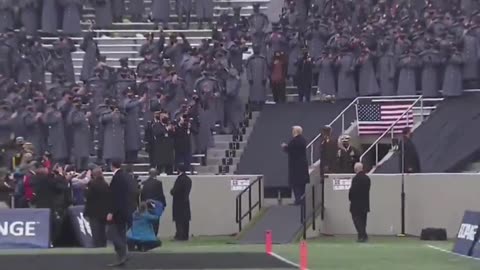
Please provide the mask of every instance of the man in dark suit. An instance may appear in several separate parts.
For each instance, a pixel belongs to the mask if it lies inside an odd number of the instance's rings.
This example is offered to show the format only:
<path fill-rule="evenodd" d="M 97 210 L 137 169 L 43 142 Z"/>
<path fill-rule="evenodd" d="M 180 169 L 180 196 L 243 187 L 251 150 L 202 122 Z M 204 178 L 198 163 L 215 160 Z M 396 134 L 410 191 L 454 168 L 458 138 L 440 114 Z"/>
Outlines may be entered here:
<path fill-rule="evenodd" d="M 403 173 L 420 173 L 421 169 L 420 162 L 417 150 L 415 145 L 411 139 L 411 130 L 408 126 L 402 130 L 403 136 L 403 140 L 400 142 L 398 150 L 400 151 L 400 162 L 399 166 L 401 172 L 403 168 Z"/>
<path fill-rule="evenodd" d="M 158 172 L 155 168 L 151 168 L 149 172 L 149 178 L 142 183 L 141 197 L 141 201 L 154 200 L 162 203 L 165 208 L 166 206 L 166 201 L 163 188 L 163 185 L 161 181 L 157 179 Z M 159 220 L 153 223 L 153 228 L 156 236 L 158 234 L 159 224 Z"/>
<path fill-rule="evenodd" d="M 367 219 L 367 215 L 370 210 L 369 197 L 371 182 L 370 178 L 366 175 L 363 169 L 363 164 L 359 162 L 354 165 L 354 170 L 356 174 L 353 178 L 349 192 L 350 207 L 350 211 L 352 216 L 353 222 L 358 234 L 358 242 L 368 242 L 368 236 L 366 232 Z"/>
<path fill-rule="evenodd" d="M 174 240 L 179 241 L 188 241 L 189 237 L 189 223 L 191 219 L 191 214 L 189 196 L 191 189 L 192 185 L 192 181 L 185 172 L 187 167 L 183 164 L 179 164 L 177 168 L 179 175 L 176 180 L 173 187 L 170 192 L 173 197 L 172 215 L 176 226 L 176 232 Z"/>
<path fill-rule="evenodd" d="M 126 230 L 130 219 L 129 210 L 130 209 L 128 197 L 130 196 L 129 191 L 129 175 L 121 169 L 121 162 L 114 159 L 111 163 L 111 169 L 113 172 L 113 176 L 110 185 L 111 202 L 109 214 L 107 216 L 107 220 L 110 224 L 109 232 L 111 240 L 113 243 L 115 251 L 117 255 L 117 262 L 109 265 L 114 267 L 119 266 L 123 266 L 127 260 L 127 247 Z"/>
<path fill-rule="evenodd" d="M 288 155 L 289 180 L 289 184 L 293 191 L 295 199 L 295 204 L 300 204 L 305 193 L 305 187 L 309 180 L 309 171 L 306 150 L 307 143 L 305 139 L 302 135 L 303 131 L 302 127 L 298 126 L 294 126 L 292 129 L 292 135 L 293 137 L 288 144 L 284 143 L 283 142 L 282 147 Z"/>

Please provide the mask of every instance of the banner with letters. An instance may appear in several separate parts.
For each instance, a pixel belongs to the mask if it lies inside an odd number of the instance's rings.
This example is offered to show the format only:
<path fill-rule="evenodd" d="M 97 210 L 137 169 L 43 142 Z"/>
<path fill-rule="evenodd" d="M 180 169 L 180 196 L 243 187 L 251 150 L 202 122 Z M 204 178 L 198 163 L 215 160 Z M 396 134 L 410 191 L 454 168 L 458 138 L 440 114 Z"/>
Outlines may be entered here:
<path fill-rule="evenodd" d="M 0 249 L 12 249 L 35 248 L 50 248 L 50 209 L 0 209 Z"/>
<path fill-rule="evenodd" d="M 457 234 L 455 244 L 452 252 L 459 254 L 467 256 L 472 256 L 473 251 L 478 241 L 478 228 L 480 224 L 480 212 L 469 211 L 465 211 L 464 215 Z"/>
<path fill-rule="evenodd" d="M 89 221 L 86 218 L 83 213 L 84 210 L 84 206 L 71 206 L 68 210 L 70 220 L 74 230 L 76 238 L 79 244 L 83 247 L 88 248 L 92 248 L 94 247 L 92 231 Z"/>

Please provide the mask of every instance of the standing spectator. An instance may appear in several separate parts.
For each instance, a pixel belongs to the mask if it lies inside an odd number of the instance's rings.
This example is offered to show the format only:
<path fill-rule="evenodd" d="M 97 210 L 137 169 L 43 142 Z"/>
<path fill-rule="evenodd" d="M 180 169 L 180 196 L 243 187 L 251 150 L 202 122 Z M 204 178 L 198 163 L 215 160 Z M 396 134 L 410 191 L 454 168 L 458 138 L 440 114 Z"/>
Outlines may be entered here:
<path fill-rule="evenodd" d="M 90 145 L 91 141 L 90 134 L 90 122 L 91 112 L 83 112 L 81 102 L 79 99 L 74 99 L 74 107 L 70 113 L 69 112 L 68 121 L 69 126 L 72 130 L 72 141 L 73 145 L 72 154 L 77 170 L 84 170 L 87 168 L 88 160 L 90 153 Z"/>
<path fill-rule="evenodd" d="M 42 32 L 52 35 L 56 34 L 58 30 L 58 26 L 59 16 L 58 12 L 59 8 L 56 0 L 43 0 L 42 3 L 41 26 Z"/>
<path fill-rule="evenodd" d="M 106 247 L 107 242 L 106 229 L 106 219 L 109 209 L 109 205 L 111 201 L 109 186 L 104 178 L 100 166 L 92 171 L 92 179 L 87 183 L 85 211 L 84 212 L 90 223 L 92 231 L 93 242 L 95 247 Z"/>
<path fill-rule="evenodd" d="M 108 165 L 113 160 L 118 160 L 123 162 L 125 159 L 125 115 L 120 112 L 119 108 L 115 105 L 112 112 L 104 114 L 100 117 L 100 121 L 103 126 L 104 139 L 103 140 L 103 156 Z"/>
<path fill-rule="evenodd" d="M 311 98 L 311 94 L 313 74 L 313 62 L 309 53 L 305 51 L 302 58 L 298 60 L 297 65 L 296 85 L 298 86 L 298 90 L 299 100 L 301 102 L 305 101 L 306 102 L 310 102 Z"/>
<path fill-rule="evenodd" d="M 266 98 L 266 87 L 268 75 L 268 64 L 266 58 L 260 54 L 260 46 L 254 46 L 253 49 L 254 54 L 247 60 L 246 67 L 247 78 L 249 83 L 250 88 L 249 97 L 249 102 L 253 110 L 258 110 L 262 107 L 265 102 Z"/>
<path fill-rule="evenodd" d="M 336 168 L 336 161 L 337 147 L 338 147 L 336 139 L 332 138 L 331 132 L 331 127 L 325 125 L 322 129 L 322 139 L 320 147 L 320 173 L 323 174 L 331 173 L 335 172 Z"/>
<path fill-rule="evenodd" d="M 39 28 L 39 9 L 41 2 L 37 0 L 18 0 L 18 4 L 20 11 L 20 19 L 22 24 L 25 29 L 26 34 L 31 35 L 36 35 Z"/>
<path fill-rule="evenodd" d="M 240 124 L 244 119 L 244 110 L 245 106 L 240 96 L 241 84 L 242 86 L 240 75 L 237 69 L 232 66 L 229 71 L 229 75 L 226 81 L 225 109 L 225 113 L 226 125 L 229 130 L 227 131 L 235 135 L 239 135 L 239 128 Z M 195 128 L 193 133 L 198 134 L 198 128 L 196 124 L 191 126 Z"/>
<path fill-rule="evenodd" d="M 83 171 L 83 172 L 79 174 L 75 174 L 71 181 L 72 199 L 73 205 L 84 205 L 86 200 L 85 192 L 87 188 L 88 183 L 91 181 L 91 176 L 92 172 L 93 171 L 89 170 L 87 171 Z"/>
<path fill-rule="evenodd" d="M 366 232 L 367 219 L 367 215 L 370 210 L 370 195 L 369 197 L 371 183 L 370 179 L 363 170 L 363 163 L 356 163 L 354 166 L 354 170 L 356 174 L 352 181 L 351 186 L 349 191 L 350 209 L 351 214 L 353 222 L 358 234 L 357 242 L 368 242 L 368 236 Z"/>
<path fill-rule="evenodd" d="M 139 99 L 134 96 L 134 92 L 132 88 L 128 88 L 126 92 L 126 97 L 124 98 L 122 106 L 125 113 L 125 151 L 126 149 L 125 157 L 126 163 L 131 164 L 137 162 L 138 156 L 138 152 L 142 147 L 141 137 L 140 130 L 140 122 L 139 117 L 141 114 L 142 106 L 146 99 L 146 95 L 145 95 Z"/>
<path fill-rule="evenodd" d="M 294 126 L 292 129 L 292 135 L 293 137 L 288 144 L 282 142 L 282 147 L 288 155 L 288 169 L 289 171 L 288 176 L 289 184 L 293 191 L 296 205 L 301 204 L 303 195 L 305 194 L 305 185 L 310 182 L 309 177 L 308 164 L 306 150 L 307 143 L 305 139 L 302 135 L 303 131 L 302 127 L 298 126 Z"/>
<path fill-rule="evenodd" d="M 13 0 L 1 0 L 0 3 L 0 33 L 6 33 L 8 29 L 12 29 L 14 26 L 15 19 L 14 18 L 14 7 L 15 5 Z"/>
<path fill-rule="evenodd" d="M 122 22 L 125 11 L 125 0 L 112 0 L 112 9 L 113 21 L 117 23 L 118 23 Z"/>
<path fill-rule="evenodd" d="M 97 60 L 100 56 L 100 53 L 98 47 L 97 41 L 94 40 L 95 33 L 91 31 L 86 33 L 81 44 L 80 45 L 80 49 L 85 52 L 82 63 L 82 67 L 81 71 L 80 80 L 86 84 L 93 74 L 96 64 Z"/>
<path fill-rule="evenodd" d="M 63 33 L 72 36 L 79 36 L 82 30 L 81 27 L 81 16 L 83 5 L 85 1 L 83 0 L 62 0 L 63 10 L 63 21 L 62 25 Z"/>
<path fill-rule="evenodd" d="M 158 0 L 153 0 L 152 3 L 152 16 L 151 16 L 153 21 L 157 27 L 161 22 L 163 29 L 168 29 L 168 24 L 170 16 L 170 1 Z"/>
<path fill-rule="evenodd" d="M 166 205 L 167 206 L 163 188 L 163 185 L 161 181 L 157 179 L 158 171 L 154 168 L 149 169 L 149 175 L 148 179 L 143 182 L 141 192 L 140 198 L 143 203 L 149 200 L 153 200 L 156 204 L 161 203 L 165 209 Z M 158 235 L 159 223 L 158 218 L 153 224 L 153 228 L 155 235 Z"/>
<path fill-rule="evenodd" d="M 213 0 L 197 0 L 196 3 L 196 12 L 197 18 L 199 22 L 198 28 L 203 30 L 203 23 L 206 22 L 210 25 L 209 26 L 210 30 L 213 26 L 213 13 L 214 9 Z"/>
<path fill-rule="evenodd" d="M 403 173 L 420 173 L 421 171 L 420 161 L 416 147 L 411 138 L 412 132 L 411 134 L 411 129 L 407 127 L 403 129 L 402 134 L 403 132 L 403 139 L 398 146 L 400 153 L 399 166 L 401 172 L 403 167 Z"/>
<path fill-rule="evenodd" d="M 284 53 L 280 51 L 276 51 L 272 59 L 271 65 L 270 85 L 274 100 L 277 103 L 286 103 L 286 83 L 288 66 L 287 59 Z"/>
<path fill-rule="evenodd" d="M 350 135 L 345 135 L 340 138 L 340 142 L 338 148 L 337 158 L 338 170 L 335 171 L 338 173 L 354 173 L 354 164 L 358 162 L 360 157 L 360 152 L 354 147 L 350 143 Z"/>
<path fill-rule="evenodd" d="M 55 105 L 53 105 L 48 107 L 43 117 L 43 122 L 48 129 L 47 149 L 52 156 L 54 162 L 59 164 L 64 165 L 68 162 L 68 157 L 67 143 L 65 133 L 65 128 L 64 123 L 61 112 L 55 108 Z"/>
<path fill-rule="evenodd" d="M 178 164 L 185 164 L 186 170 L 190 171 L 191 169 L 192 148 L 191 147 L 191 138 L 192 133 L 198 132 L 192 128 L 192 124 L 189 118 L 189 115 L 186 114 L 181 116 L 179 121 L 175 129 L 174 141 L 175 157 L 175 165 L 178 166 Z"/>
<path fill-rule="evenodd" d="M 178 16 L 179 28 L 182 29 L 183 27 L 183 23 L 185 20 L 186 24 L 186 29 L 190 29 L 190 18 L 192 9 L 193 1 L 194 0 L 178 0 L 177 3 L 177 10 Z"/>
<path fill-rule="evenodd" d="M 176 180 L 173 187 L 170 192 L 173 198 L 172 213 L 173 217 L 176 227 L 176 231 L 175 235 L 174 240 L 179 241 L 188 241 L 189 237 L 189 224 L 191 219 L 191 215 L 190 202 L 189 197 L 192 186 L 192 182 L 186 173 L 185 166 L 181 164 L 177 168 L 179 175 Z"/>
<path fill-rule="evenodd" d="M 112 6 L 112 0 L 93 0 L 93 6 L 95 10 L 95 24 L 96 28 L 101 29 L 108 29 L 112 26 L 114 18 L 113 19 Z"/>
<path fill-rule="evenodd" d="M 164 113 L 155 112 L 155 119 L 146 125 L 145 135 L 146 148 L 149 155 L 151 157 L 152 167 L 156 168 L 161 173 L 165 173 L 169 175 L 173 174 L 174 154 L 174 126 L 169 123 L 168 115 Z"/>
<path fill-rule="evenodd" d="M 117 255 L 117 261 L 109 265 L 114 267 L 126 265 L 127 259 L 127 242 L 126 235 L 127 225 L 131 219 L 129 211 L 129 200 L 125 199 L 129 197 L 129 176 L 121 168 L 121 162 L 114 159 L 111 163 L 111 169 L 113 172 L 113 176 L 110 185 L 110 193 L 111 199 L 109 204 L 110 208 L 107 216 L 107 220 L 110 224 L 109 229 L 110 237 Z"/>

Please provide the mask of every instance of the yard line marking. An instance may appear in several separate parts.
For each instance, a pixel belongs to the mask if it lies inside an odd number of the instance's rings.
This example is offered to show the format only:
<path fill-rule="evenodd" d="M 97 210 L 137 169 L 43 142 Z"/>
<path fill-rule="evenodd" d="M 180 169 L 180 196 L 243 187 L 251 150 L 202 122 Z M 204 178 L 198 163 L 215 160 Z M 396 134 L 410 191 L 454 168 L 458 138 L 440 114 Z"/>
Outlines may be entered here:
<path fill-rule="evenodd" d="M 281 261 L 297 268 L 300 268 L 300 265 L 289 260 L 273 252 L 269 253 L 269 255 L 270 255 Z M 306 269 L 304 270 L 308 270 L 310 269 Z"/>
<path fill-rule="evenodd" d="M 446 253 L 458 256 L 463 258 L 470 259 L 477 261 L 480 261 L 480 258 L 472 257 L 460 254 L 455 253 L 451 251 L 445 249 L 432 245 L 427 244 L 426 246 L 432 249 Z"/>

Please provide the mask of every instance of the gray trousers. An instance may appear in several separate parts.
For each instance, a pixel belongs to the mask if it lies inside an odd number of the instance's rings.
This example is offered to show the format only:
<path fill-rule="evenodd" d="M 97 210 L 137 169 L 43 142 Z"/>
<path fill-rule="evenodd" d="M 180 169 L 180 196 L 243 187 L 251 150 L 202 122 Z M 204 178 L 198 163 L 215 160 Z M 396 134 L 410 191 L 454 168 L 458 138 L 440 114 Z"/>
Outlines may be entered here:
<path fill-rule="evenodd" d="M 114 248 L 115 251 L 119 260 L 124 260 L 127 254 L 127 236 L 126 238 L 127 225 L 123 223 L 121 224 L 113 224 L 109 225 L 109 237 L 113 244 Z"/>

